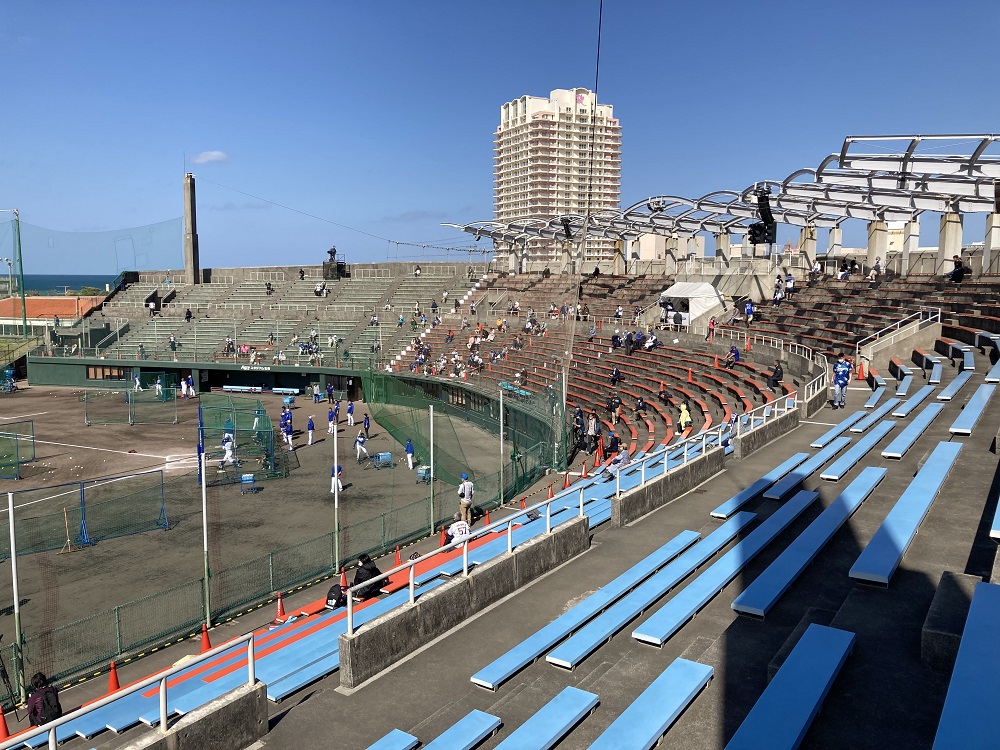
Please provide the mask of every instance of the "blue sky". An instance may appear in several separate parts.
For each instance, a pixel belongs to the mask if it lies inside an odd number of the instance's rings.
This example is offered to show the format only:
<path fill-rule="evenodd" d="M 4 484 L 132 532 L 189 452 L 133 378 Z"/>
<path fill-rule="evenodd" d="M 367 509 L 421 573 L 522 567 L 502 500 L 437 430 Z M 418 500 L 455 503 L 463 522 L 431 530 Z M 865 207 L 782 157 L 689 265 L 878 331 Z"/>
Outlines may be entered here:
<path fill-rule="evenodd" d="M 0 127 L 0 208 L 18 207 L 25 222 L 66 231 L 107 230 L 158 222 L 181 214 L 181 181 L 186 168 L 198 176 L 201 255 L 205 266 L 317 262 L 332 243 L 356 263 L 416 257 L 420 249 L 384 241 L 468 245 L 468 239 L 439 225 L 492 216 L 492 138 L 502 103 L 526 94 L 545 96 L 552 89 L 594 85 L 597 0 L 474 2 L 247 2 L 97 3 L 8 1 L 0 11 L 0 65 L 6 84 Z M 695 197 L 717 189 L 736 189 L 818 163 L 850 134 L 996 132 L 1000 117 L 996 64 L 989 31 L 1000 23 L 1000 2 L 737 2 L 694 3 L 605 0 L 599 99 L 614 106 L 623 128 L 623 206 L 661 192 Z M 76 257 L 66 259 L 66 272 L 106 271 Z M 847 224 L 847 244 L 864 242 L 863 224 Z M 256 199 L 252 194 L 318 217 L 323 221 Z M 924 228 L 924 244 L 935 244 L 936 228 Z M 205 152 L 220 152 L 215 161 L 191 162 Z M 975 219 L 966 225 L 969 239 L 977 232 Z"/>

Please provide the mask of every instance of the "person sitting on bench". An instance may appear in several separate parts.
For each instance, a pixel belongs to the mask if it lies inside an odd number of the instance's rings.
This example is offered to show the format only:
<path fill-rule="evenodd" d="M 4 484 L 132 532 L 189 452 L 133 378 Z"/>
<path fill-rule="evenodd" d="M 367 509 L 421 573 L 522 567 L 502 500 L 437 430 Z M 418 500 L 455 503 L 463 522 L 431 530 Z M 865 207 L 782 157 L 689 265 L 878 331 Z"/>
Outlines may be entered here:
<path fill-rule="evenodd" d="M 734 344 L 730 349 L 725 360 L 724 365 L 726 369 L 733 369 L 740 360 L 740 353 L 737 347 Z"/>
<path fill-rule="evenodd" d="M 629 450 L 623 445 L 615 457 L 605 470 L 604 474 L 605 478 L 611 478 L 617 473 L 629 465 L 631 458 Z"/>
<path fill-rule="evenodd" d="M 354 575 L 353 586 L 357 586 L 380 576 L 381 572 L 375 563 L 366 552 L 359 556 L 358 563 L 358 567 Z M 376 596 L 383 584 L 382 581 L 375 581 L 358 590 L 354 594 L 355 601 L 361 601 Z"/>

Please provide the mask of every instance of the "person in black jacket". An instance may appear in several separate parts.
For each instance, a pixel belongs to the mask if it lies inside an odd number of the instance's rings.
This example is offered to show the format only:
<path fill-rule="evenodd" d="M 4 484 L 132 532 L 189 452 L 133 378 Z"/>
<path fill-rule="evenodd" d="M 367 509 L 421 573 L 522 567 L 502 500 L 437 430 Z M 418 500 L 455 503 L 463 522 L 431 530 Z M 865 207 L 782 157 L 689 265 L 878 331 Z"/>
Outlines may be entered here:
<path fill-rule="evenodd" d="M 58 697 L 58 690 L 49 684 L 46 677 L 43 673 L 39 672 L 32 677 L 30 682 L 32 690 L 27 702 L 29 719 L 31 726 L 39 726 L 62 717 L 62 709 Z"/>
<path fill-rule="evenodd" d="M 779 384 L 783 379 L 783 369 L 779 360 L 776 359 L 772 373 L 768 378 L 768 390 L 773 393 L 774 393 Z"/>
<path fill-rule="evenodd" d="M 377 566 L 368 554 L 361 554 L 358 560 L 358 567 L 354 576 L 353 585 L 357 586 L 380 576 L 381 572 Z M 363 588 L 355 591 L 354 596 L 358 601 L 370 598 L 377 595 L 384 582 L 380 580 L 371 583 Z"/>

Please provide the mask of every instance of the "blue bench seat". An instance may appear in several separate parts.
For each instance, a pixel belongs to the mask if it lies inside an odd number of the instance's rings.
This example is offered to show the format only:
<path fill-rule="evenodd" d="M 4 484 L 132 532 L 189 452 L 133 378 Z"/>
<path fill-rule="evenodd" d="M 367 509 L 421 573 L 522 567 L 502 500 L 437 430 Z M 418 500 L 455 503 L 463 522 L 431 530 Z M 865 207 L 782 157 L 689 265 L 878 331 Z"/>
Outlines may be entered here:
<path fill-rule="evenodd" d="M 852 441 L 847 437 L 838 437 L 833 441 L 762 494 L 765 499 L 780 500 L 791 492 L 814 473 L 843 450 Z"/>
<path fill-rule="evenodd" d="M 739 512 L 672 562 L 579 630 L 545 657 L 548 662 L 557 666 L 572 669 L 635 618 L 677 585 L 734 538 L 742 530 L 756 518 L 755 513 Z"/>
<path fill-rule="evenodd" d="M 886 386 L 878 386 L 873 392 L 864 405 L 864 409 L 871 409 L 875 408 L 886 390 Z"/>
<path fill-rule="evenodd" d="M 996 636 L 996 628 L 1000 618 L 1000 585 L 977 582 L 963 633 L 933 745 L 933 750 L 966 750 L 995 747 L 1000 733 L 1000 714 L 997 710 L 997 697 L 1000 693 L 1000 641 Z"/>
<path fill-rule="evenodd" d="M 853 425 L 849 430 L 853 433 L 862 433 L 868 430 L 883 418 L 900 403 L 900 398 L 891 398 L 870 413 L 863 419 Z"/>
<path fill-rule="evenodd" d="M 810 444 L 810 447 L 817 448 L 823 448 L 830 442 L 865 417 L 866 412 L 860 410 L 854 412 Z"/>
<path fill-rule="evenodd" d="M 937 400 L 944 401 L 949 401 L 953 399 L 959 391 L 971 378 L 973 373 L 969 371 L 965 371 L 958 374 L 937 396 Z"/>
<path fill-rule="evenodd" d="M 935 387 L 931 385 L 925 385 L 906 401 L 896 409 L 892 411 L 891 416 L 899 418 L 905 418 L 923 402 L 927 398 L 934 392 Z"/>
<path fill-rule="evenodd" d="M 895 396 L 907 396 L 909 388 L 912 383 L 913 377 L 908 369 L 905 371 L 907 372 L 899 382 L 896 389 Z"/>
<path fill-rule="evenodd" d="M 850 578 L 860 581 L 887 585 L 928 511 L 956 460 L 962 444 L 941 442 L 935 448 L 894 506 L 849 571 Z"/>
<path fill-rule="evenodd" d="M 925 407 L 881 453 L 883 458 L 901 459 L 944 408 L 944 404 L 933 402 Z"/>
<path fill-rule="evenodd" d="M 785 476 L 808 458 L 809 453 L 801 452 L 793 455 L 777 467 L 736 494 L 726 502 L 714 509 L 711 513 L 713 517 L 725 519 L 729 517 Z"/>
<path fill-rule="evenodd" d="M 989 347 L 991 346 L 997 350 L 998 358 L 996 362 L 988 371 L 984 379 L 988 383 L 1000 383 L 1000 334 L 996 334 L 980 332 L 978 336 L 986 336 L 988 343 L 986 349 L 987 357 L 989 362 Z"/>
<path fill-rule="evenodd" d="M 679 658 L 673 661 L 618 717 L 590 746 L 590 750 L 648 750 L 657 744 L 670 727 L 713 677 L 713 670 L 710 666 Z"/>
<path fill-rule="evenodd" d="M 413 750 L 419 743 L 419 739 L 399 729 L 393 729 L 392 731 L 373 744 L 369 746 L 367 750 Z"/>
<path fill-rule="evenodd" d="M 877 445 L 895 426 L 896 422 L 884 420 L 880 422 L 839 458 L 820 474 L 820 478 L 829 481 L 838 481 L 845 475 Z"/>
<path fill-rule="evenodd" d="M 963 372 L 967 371 L 971 372 L 975 370 L 975 359 L 973 350 L 970 348 L 964 348 L 962 352 L 962 358 L 961 369 Z"/>
<path fill-rule="evenodd" d="M 802 514 L 819 497 L 818 493 L 804 490 L 796 494 L 729 551 L 680 591 L 662 607 L 632 632 L 632 637 L 641 642 L 661 646 L 726 586 L 730 582 L 740 574 L 747 564 Z"/>
<path fill-rule="evenodd" d="M 993 384 L 982 384 L 965 405 L 961 413 L 954 421 L 949 430 L 950 434 L 963 435 L 970 435 L 984 412 L 997 386 Z"/>
<path fill-rule="evenodd" d="M 470 679 L 475 685 L 496 691 L 501 684 L 569 635 L 636 587 L 701 538 L 700 533 L 686 530 L 681 532 L 671 540 L 579 603 L 568 610 L 494 661 L 474 674 Z"/>
<path fill-rule="evenodd" d="M 811 623 L 724 750 L 796 750 L 801 744 L 823 702 L 851 651 L 855 641 L 854 633 Z"/>
<path fill-rule="evenodd" d="M 599 702 L 598 696 L 571 686 L 564 689 L 498 745 L 495 750 L 549 750 L 595 709 Z"/>
<path fill-rule="evenodd" d="M 470 750 L 495 733 L 502 724 L 501 720 L 497 717 L 478 710 L 473 710 L 431 742 L 425 746 L 424 750 Z"/>
<path fill-rule="evenodd" d="M 795 538 L 769 566 L 741 593 L 736 597 L 731 606 L 734 611 L 742 614 L 764 617 L 767 613 L 814 559 L 841 527 L 870 495 L 887 473 L 886 469 L 867 466 L 816 518 L 799 536 Z"/>

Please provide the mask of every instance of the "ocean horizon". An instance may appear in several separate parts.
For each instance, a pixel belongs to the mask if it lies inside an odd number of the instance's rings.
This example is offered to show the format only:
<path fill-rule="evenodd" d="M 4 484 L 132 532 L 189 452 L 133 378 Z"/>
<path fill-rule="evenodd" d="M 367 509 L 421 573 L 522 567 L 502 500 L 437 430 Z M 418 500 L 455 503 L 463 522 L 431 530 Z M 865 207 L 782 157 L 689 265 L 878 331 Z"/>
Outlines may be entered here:
<path fill-rule="evenodd" d="M 78 290 L 85 286 L 92 286 L 104 291 L 106 284 L 112 283 L 118 275 L 118 272 L 103 274 L 24 274 L 24 288 L 26 293 L 45 295 L 62 295 L 67 288 L 71 290 Z M 15 275 L 14 284 L 17 287 L 17 279 Z"/>

